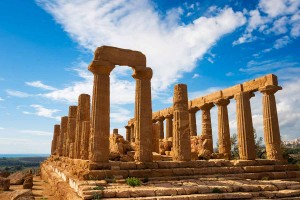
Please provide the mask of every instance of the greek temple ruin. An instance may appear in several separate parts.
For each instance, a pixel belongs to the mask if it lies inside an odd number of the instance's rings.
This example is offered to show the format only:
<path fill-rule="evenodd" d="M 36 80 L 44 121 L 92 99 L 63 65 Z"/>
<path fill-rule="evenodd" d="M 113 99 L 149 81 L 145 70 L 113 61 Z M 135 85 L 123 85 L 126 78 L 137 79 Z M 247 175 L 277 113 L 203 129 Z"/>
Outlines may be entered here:
<path fill-rule="evenodd" d="M 188 96 L 188 86 L 184 84 L 174 85 L 173 106 L 154 112 L 152 110 L 151 87 L 152 69 L 147 64 L 145 55 L 141 52 L 107 46 L 102 46 L 95 49 L 94 58 L 87 69 L 94 74 L 93 95 L 81 94 L 78 98 L 78 105 L 70 105 L 68 116 L 61 117 L 61 123 L 54 125 L 54 131 L 51 150 L 51 156 L 41 166 L 41 174 L 44 179 L 50 181 L 62 195 L 63 199 L 95 199 L 95 194 L 101 194 L 101 197 L 114 198 L 121 197 L 125 198 L 136 197 L 171 196 L 178 199 L 182 199 L 184 195 L 204 193 L 199 186 L 193 185 L 192 189 L 187 192 L 187 185 L 181 194 L 180 185 L 171 191 L 170 187 L 157 189 L 141 192 L 137 187 L 133 192 L 124 186 L 125 179 L 129 177 L 146 178 L 151 181 L 182 181 L 188 179 L 214 178 L 218 180 L 222 177 L 230 177 L 253 180 L 260 180 L 264 177 L 271 179 L 286 179 L 300 176 L 297 166 L 288 164 L 282 157 L 279 125 L 275 97 L 275 93 L 282 89 L 278 84 L 277 75 L 269 74 L 189 101 Z M 116 65 L 132 67 L 133 72 L 132 76 L 136 81 L 134 116 L 125 126 L 125 139 L 116 129 L 110 134 L 110 74 Z M 267 159 L 257 159 L 256 156 L 250 98 L 255 98 L 256 91 L 262 93 L 264 137 Z M 239 156 L 239 160 L 231 160 L 231 147 L 228 111 L 227 106 L 235 100 L 236 108 L 237 132 Z M 212 131 L 212 120 L 218 120 L 218 152 L 214 153 Z M 74 192 L 67 193 L 57 186 L 59 181 Z M 218 119 L 212 119 L 210 113 L 214 106 L 218 111 Z M 197 135 L 197 122 L 201 122 L 202 133 Z M 111 187 L 108 180 L 113 180 L 121 188 Z M 99 191 L 94 191 L 95 186 L 103 185 L 106 189 Z M 196 119 L 196 113 L 201 110 L 202 119 Z M 262 189 L 261 195 L 268 194 Z M 197 146 L 193 141 L 198 140 Z M 240 199 L 245 194 L 240 194 Z M 279 193 L 279 188 L 275 189 Z"/>

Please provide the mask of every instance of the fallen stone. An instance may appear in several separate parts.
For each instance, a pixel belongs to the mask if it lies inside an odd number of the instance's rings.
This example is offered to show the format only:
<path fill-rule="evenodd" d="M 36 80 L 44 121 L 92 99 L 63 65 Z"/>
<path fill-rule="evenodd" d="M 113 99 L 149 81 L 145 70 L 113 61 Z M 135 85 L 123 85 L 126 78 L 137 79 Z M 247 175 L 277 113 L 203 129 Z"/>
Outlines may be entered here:
<path fill-rule="evenodd" d="M 0 177 L 0 191 L 8 191 L 10 186 L 10 179 L 6 178 L 4 178 Z"/>

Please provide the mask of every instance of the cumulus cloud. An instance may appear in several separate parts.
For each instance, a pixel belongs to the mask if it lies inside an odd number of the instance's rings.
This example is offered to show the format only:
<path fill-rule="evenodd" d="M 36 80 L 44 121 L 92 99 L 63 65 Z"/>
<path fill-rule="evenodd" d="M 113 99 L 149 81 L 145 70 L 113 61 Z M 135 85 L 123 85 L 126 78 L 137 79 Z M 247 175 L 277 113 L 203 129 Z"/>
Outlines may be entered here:
<path fill-rule="evenodd" d="M 32 82 L 25 82 L 25 84 L 30 86 L 46 90 L 54 90 L 57 88 L 54 88 L 54 87 L 43 84 L 41 81 L 34 81 Z"/>
<path fill-rule="evenodd" d="M 184 72 L 188 72 L 194 69 L 197 60 L 202 58 L 205 53 L 224 35 L 232 32 L 238 27 L 245 23 L 245 18 L 241 12 L 235 12 L 230 8 L 219 9 L 215 15 L 210 17 L 200 17 L 188 24 L 183 25 L 178 17 L 181 13 L 179 9 L 166 12 L 166 16 L 161 16 L 154 8 L 153 4 L 146 0 L 137 1 L 133 0 L 93 1 L 89 1 L 79 0 L 75 2 L 70 0 L 65 1 L 51 0 L 39 0 L 37 3 L 47 11 L 52 14 L 54 18 L 72 38 L 82 46 L 90 51 L 94 51 L 97 46 L 105 45 L 109 45 L 139 50 L 146 54 L 148 65 L 154 69 L 154 75 L 152 83 L 154 89 L 161 90 L 165 89 L 181 77 Z"/>
<path fill-rule="evenodd" d="M 22 112 L 25 114 L 31 115 L 35 115 L 43 117 L 50 118 L 58 120 L 60 120 L 60 117 L 56 116 L 53 115 L 61 110 L 55 109 L 50 109 L 46 108 L 41 105 L 34 104 L 29 106 L 34 109 L 34 112 L 24 111 Z"/>
<path fill-rule="evenodd" d="M 10 96 L 19 97 L 20 98 L 24 98 L 32 96 L 32 95 L 27 93 L 15 90 L 11 90 L 10 89 L 6 90 L 6 93 Z"/>

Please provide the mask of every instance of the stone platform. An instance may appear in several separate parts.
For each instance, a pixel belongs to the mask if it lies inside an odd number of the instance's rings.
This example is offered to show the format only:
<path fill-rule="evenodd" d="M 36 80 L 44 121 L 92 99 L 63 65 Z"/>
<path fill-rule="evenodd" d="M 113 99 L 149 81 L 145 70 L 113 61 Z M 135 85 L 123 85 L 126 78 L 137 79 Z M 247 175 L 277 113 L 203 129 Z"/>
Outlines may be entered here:
<path fill-rule="evenodd" d="M 231 161 L 227 160 L 201 160 L 185 162 L 173 161 L 158 161 L 149 163 L 131 162 L 121 162 L 111 161 L 106 164 L 97 164 L 89 161 L 72 159 L 61 157 L 60 158 L 52 156 L 41 165 L 41 174 L 43 179 L 47 181 L 58 190 L 63 199 L 97 199 L 98 197 L 111 198 L 125 198 L 168 199 L 239 199 L 259 198 L 261 197 L 268 198 L 279 198 L 295 196 L 300 196 L 300 172 L 298 166 L 294 165 L 288 165 L 285 161 L 265 160 L 235 160 Z M 133 188 L 125 184 L 126 177 L 136 177 L 144 181 L 141 186 Z M 66 187 L 72 188 L 74 194 L 70 194 L 70 190 L 65 190 L 69 192 L 64 196 L 64 191 Z"/>

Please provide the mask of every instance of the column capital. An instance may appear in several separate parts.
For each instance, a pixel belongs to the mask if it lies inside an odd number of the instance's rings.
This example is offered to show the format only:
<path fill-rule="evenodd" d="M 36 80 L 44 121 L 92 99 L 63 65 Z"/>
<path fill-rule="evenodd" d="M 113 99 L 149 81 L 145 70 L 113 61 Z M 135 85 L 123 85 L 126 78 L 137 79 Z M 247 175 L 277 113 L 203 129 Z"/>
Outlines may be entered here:
<path fill-rule="evenodd" d="M 230 102 L 230 100 L 228 99 L 223 99 L 221 98 L 217 100 L 214 102 L 217 106 L 227 106 Z"/>
<path fill-rule="evenodd" d="M 134 70 L 133 74 L 132 75 L 133 78 L 135 79 L 146 80 L 150 80 L 152 77 L 153 73 L 151 68 L 147 67 L 145 68 L 143 69 L 145 70 L 140 71 Z"/>
<path fill-rule="evenodd" d="M 190 114 L 191 113 L 195 113 L 200 110 L 199 109 L 198 107 L 197 107 L 192 107 L 188 110 Z"/>
<path fill-rule="evenodd" d="M 90 65 L 88 66 L 88 70 L 92 72 L 94 74 L 105 74 L 109 75 L 114 68 L 115 66 L 112 64 L 108 62 L 100 61 L 102 62 L 98 61 L 94 61 L 96 60 L 92 61 Z"/>
<path fill-rule="evenodd" d="M 132 127 L 127 125 L 125 127 L 124 125 L 125 129 L 130 129 Z"/>
<path fill-rule="evenodd" d="M 199 107 L 201 110 L 210 110 L 213 106 L 214 108 L 214 104 L 212 103 L 206 103 L 202 105 Z"/>
<path fill-rule="evenodd" d="M 165 119 L 165 117 L 164 116 L 160 116 L 155 119 L 158 121 L 164 121 Z"/>
<path fill-rule="evenodd" d="M 281 86 L 273 85 L 266 85 L 268 86 L 261 87 L 260 86 L 259 91 L 264 94 L 273 94 L 277 92 L 278 90 L 282 90 L 282 87 Z"/>
<path fill-rule="evenodd" d="M 169 114 L 164 117 L 167 119 L 172 119 L 173 118 L 173 114 Z"/>
<path fill-rule="evenodd" d="M 154 118 L 153 120 L 152 118 L 152 123 L 156 123 L 157 121 L 158 120 Z"/>
<path fill-rule="evenodd" d="M 244 95 L 248 95 L 249 97 L 249 99 L 255 96 L 254 92 L 246 92 L 240 91 L 242 92 L 239 92 L 234 95 L 234 99 L 236 100 L 239 96 Z"/>

